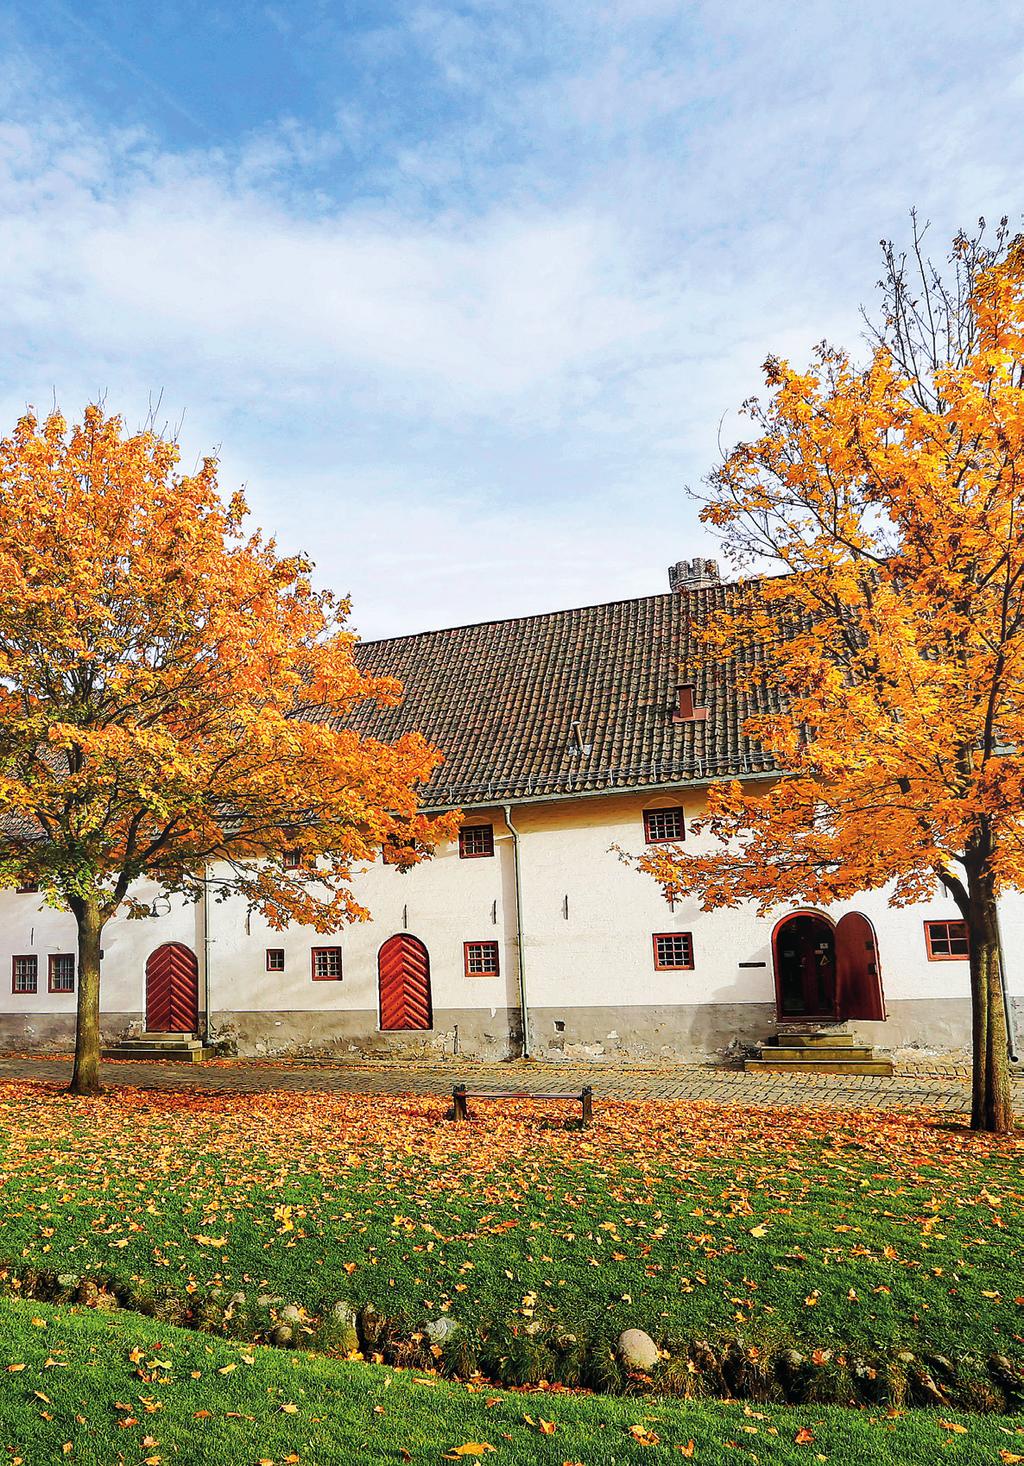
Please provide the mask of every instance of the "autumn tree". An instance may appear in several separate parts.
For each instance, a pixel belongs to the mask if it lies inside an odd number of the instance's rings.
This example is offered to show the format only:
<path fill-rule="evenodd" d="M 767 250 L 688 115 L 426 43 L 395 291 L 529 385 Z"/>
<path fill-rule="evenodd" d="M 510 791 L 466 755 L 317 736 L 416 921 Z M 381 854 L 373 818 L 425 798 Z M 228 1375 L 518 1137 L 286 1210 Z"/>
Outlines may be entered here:
<path fill-rule="evenodd" d="M 893 906 L 916 902 L 942 891 L 955 903 L 969 930 L 974 1065 L 972 1127 L 1003 1133 L 1012 1127 L 1007 1021 L 997 910 L 1000 893 L 1024 886 L 1024 250 L 1002 224 L 990 247 L 982 234 L 957 237 L 946 269 L 928 264 L 915 218 L 913 247 L 905 256 L 886 245 L 881 319 L 871 328 L 866 362 L 822 345 L 805 372 L 775 358 L 766 362 L 767 400 L 746 403 L 755 434 L 731 450 L 707 481 L 701 518 L 719 529 L 741 578 L 722 611 L 696 630 L 705 657 L 730 661 L 754 708 L 745 731 L 771 753 L 782 774 L 768 789 L 729 783 L 713 787 L 702 826 L 720 841 L 702 853 L 658 849 L 640 862 L 672 895 L 691 894 L 708 910 L 753 899 L 762 914 L 781 902 L 839 902 L 867 889 L 888 888 Z"/>
<path fill-rule="evenodd" d="M 311 562 L 246 529 L 243 495 L 222 501 L 212 458 L 191 474 L 179 472 L 177 447 L 149 429 L 127 435 L 120 419 L 90 405 L 81 424 L 70 428 L 56 411 L 41 423 L 29 412 L 0 445 L 0 809 L 4 815 L 0 886 L 37 883 L 47 900 L 74 913 L 78 931 L 78 1014 L 73 1091 L 99 1091 L 100 946 L 104 926 L 116 912 L 147 914 L 139 883 L 150 876 L 187 899 L 198 899 L 212 868 L 217 899 L 238 894 L 275 927 L 301 921 L 324 933 L 365 915 L 351 893 L 352 872 L 388 843 L 410 865 L 451 833 L 451 819 L 430 820 L 418 811 L 417 790 L 441 757 L 416 733 L 388 745 L 359 735 L 349 725 L 354 710 L 371 700 L 394 704 L 402 690 L 393 679 L 366 676 L 355 666 L 347 603 L 311 585 Z M 285 865 L 285 851 L 300 851 L 302 868 Z"/>

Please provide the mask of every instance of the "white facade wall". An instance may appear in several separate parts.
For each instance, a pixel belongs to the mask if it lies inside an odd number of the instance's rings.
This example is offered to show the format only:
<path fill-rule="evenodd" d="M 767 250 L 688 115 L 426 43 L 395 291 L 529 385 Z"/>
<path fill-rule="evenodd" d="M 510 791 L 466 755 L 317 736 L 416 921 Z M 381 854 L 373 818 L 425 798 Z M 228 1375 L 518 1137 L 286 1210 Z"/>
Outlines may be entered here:
<path fill-rule="evenodd" d="M 114 919 L 103 936 L 102 1001 L 107 1038 L 145 1026 L 145 961 L 163 942 L 179 942 L 196 952 L 200 971 L 200 1009 L 208 1010 L 212 1033 L 248 1053 L 446 1051 L 500 1058 L 519 1051 L 521 1037 L 513 840 L 499 809 L 469 813 L 465 822 L 494 824 L 495 856 L 460 860 L 457 844 L 406 874 L 379 861 L 359 876 L 355 893 L 373 917 L 328 937 L 297 926 L 278 933 L 236 900 L 196 906 L 162 897 L 155 885 L 140 893 L 163 913 L 144 920 Z M 769 1037 L 776 1020 L 771 933 L 787 907 L 761 919 L 752 908 L 703 914 L 685 900 L 670 910 L 657 885 L 625 864 L 610 847 L 636 852 L 644 847 L 643 809 L 681 803 L 692 820 L 704 800 L 700 790 L 654 794 L 605 795 L 516 806 L 512 818 L 520 833 L 524 960 L 532 1051 L 540 1058 L 620 1056 L 664 1060 L 698 1058 Z M 970 1021 L 967 961 L 929 962 L 924 937 L 925 919 L 959 919 L 948 899 L 894 911 L 882 892 L 830 909 L 833 919 L 854 908 L 868 916 L 876 928 L 888 1022 L 857 1027 L 879 1047 L 961 1051 L 967 1042 Z M 72 917 L 44 906 L 39 895 L 2 892 L 0 896 L 0 1039 L 7 1048 L 66 1046 L 73 1032 L 75 995 L 47 993 L 47 956 L 76 949 Z M 434 1022 L 430 1032 L 379 1033 L 376 956 L 384 940 L 403 930 L 421 939 L 430 955 Z M 1002 915 L 1010 990 L 1024 999 L 1024 896 L 1005 900 Z M 694 935 L 694 971 L 655 971 L 652 934 L 677 931 Z M 498 941 L 501 970 L 497 977 L 466 977 L 462 945 L 468 941 Z M 332 945 L 343 949 L 341 981 L 312 981 L 310 949 Z M 35 952 L 40 960 L 37 995 L 12 993 L 13 956 Z M 266 971 L 266 948 L 284 948 L 285 972 Z"/>

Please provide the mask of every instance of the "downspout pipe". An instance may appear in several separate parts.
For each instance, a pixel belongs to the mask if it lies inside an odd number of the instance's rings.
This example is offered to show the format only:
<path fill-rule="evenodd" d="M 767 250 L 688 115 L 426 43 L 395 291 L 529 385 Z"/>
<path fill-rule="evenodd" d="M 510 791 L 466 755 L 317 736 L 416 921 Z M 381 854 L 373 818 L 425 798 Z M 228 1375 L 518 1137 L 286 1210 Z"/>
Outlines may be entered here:
<path fill-rule="evenodd" d="M 210 971 L 210 957 L 211 947 L 209 923 L 210 919 L 209 884 L 208 870 L 204 868 L 202 884 L 203 949 L 204 953 L 203 967 L 204 987 L 204 1028 L 203 1039 L 204 1045 L 210 1044 L 212 1036 L 210 998 L 211 994 Z"/>
<path fill-rule="evenodd" d="M 504 821 L 513 838 L 513 855 L 519 990 L 522 1030 L 522 1059 L 532 1058 L 529 1017 L 526 985 L 522 898 L 520 834 L 513 823 L 511 805 L 505 804 L 503 808 Z"/>

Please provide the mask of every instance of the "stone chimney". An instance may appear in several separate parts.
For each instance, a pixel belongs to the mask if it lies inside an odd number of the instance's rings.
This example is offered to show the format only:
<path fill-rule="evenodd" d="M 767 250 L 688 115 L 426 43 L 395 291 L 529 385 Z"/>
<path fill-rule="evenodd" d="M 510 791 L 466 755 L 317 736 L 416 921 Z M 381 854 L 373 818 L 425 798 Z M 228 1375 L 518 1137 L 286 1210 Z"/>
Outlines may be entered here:
<path fill-rule="evenodd" d="M 668 572 L 670 588 L 673 593 L 680 593 L 694 589 L 705 588 L 719 584 L 721 579 L 717 560 L 698 558 L 681 560 L 668 568 Z"/>

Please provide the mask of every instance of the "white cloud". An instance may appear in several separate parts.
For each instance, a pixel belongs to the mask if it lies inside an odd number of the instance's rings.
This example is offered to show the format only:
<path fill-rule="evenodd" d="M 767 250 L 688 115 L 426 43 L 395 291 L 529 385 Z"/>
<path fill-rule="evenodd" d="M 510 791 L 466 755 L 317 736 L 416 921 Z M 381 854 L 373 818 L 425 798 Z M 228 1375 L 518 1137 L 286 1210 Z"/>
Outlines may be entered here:
<path fill-rule="evenodd" d="M 0 147 L 0 309 L 5 341 L 0 407 L 6 424 L 28 399 L 45 406 L 53 389 L 69 413 L 100 391 L 132 421 L 160 389 L 172 422 L 184 411 L 187 453 L 223 444 L 225 483 L 247 479 L 262 523 L 316 554 L 325 579 L 356 595 L 355 621 L 369 634 L 659 590 L 667 561 L 708 547 L 681 486 L 697 482 L 716 456 L 719 420 L 759 385 L 759 364 L 770 349 L 800 358 L 822 335 L 850 341 L 876 272 L 877 237 L 901 230 L 911 202 L 936 218 L 937 248 L 960 222 L 1013 205 L 1024 157 L 1024 138 L 1005 125 L 1005 98 L 1021 86 L 1022 27 L 1011 9 L 995 4 L 983 29 L 950 4 L 843 10 L 804 4 L 778 10 L 727 3 L 685 8 L 660 0 L 581 7 L 570 0 L 523 0 L 515 5 L 424 6 L 360 43 L 366 91 L 339 97 L 328 123 L 274 116 L 236 145 L 173 150 L 151 132 L 99 124 L 21 57 L 8 65 Z M 452 108 L 412 135 L 380 108 L 375 81 L 411 49 L 429 65 Z"/>

